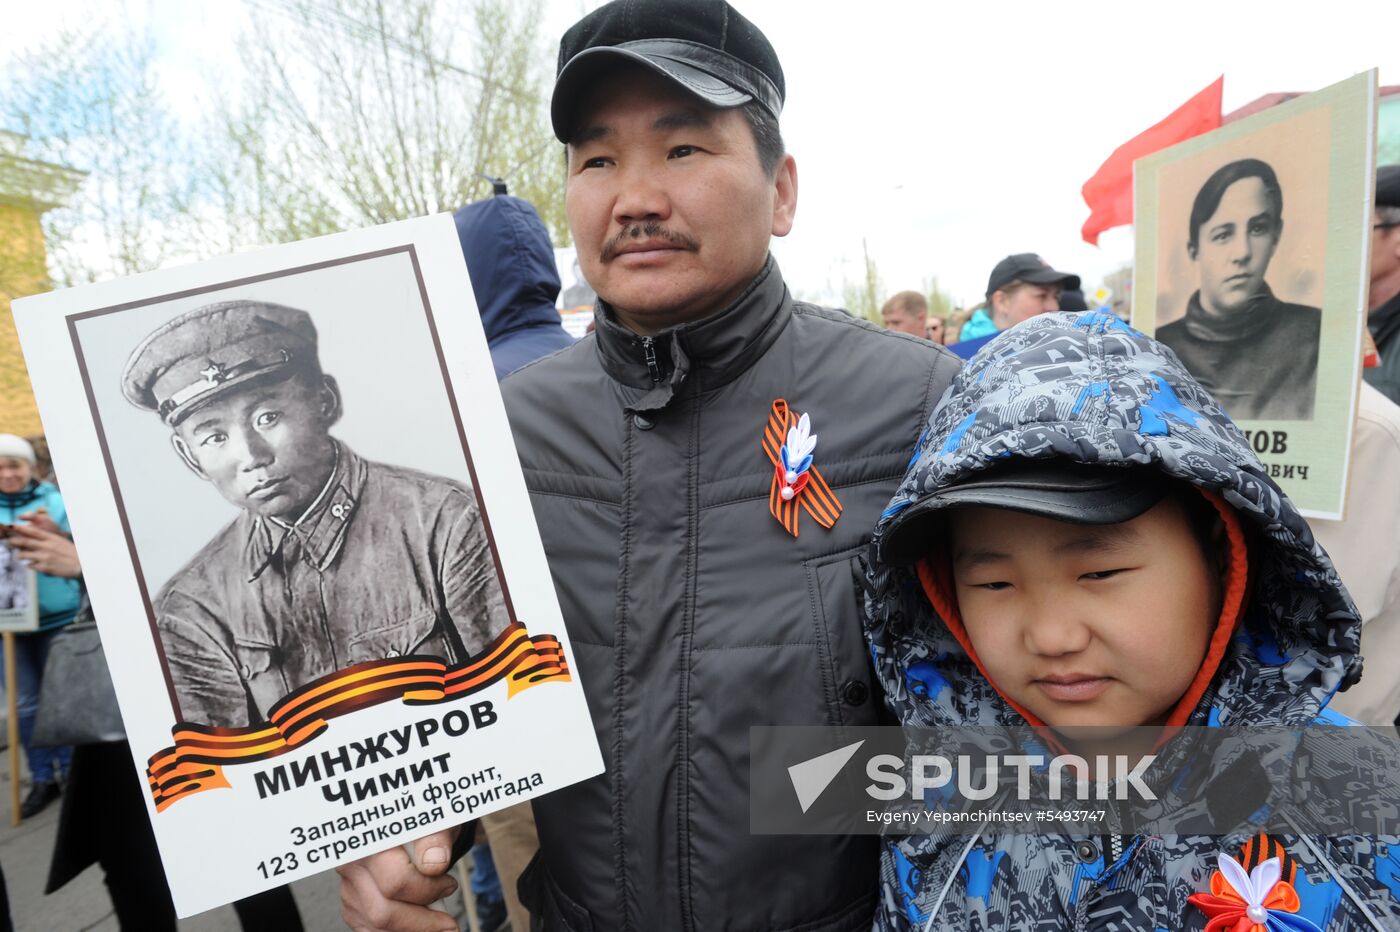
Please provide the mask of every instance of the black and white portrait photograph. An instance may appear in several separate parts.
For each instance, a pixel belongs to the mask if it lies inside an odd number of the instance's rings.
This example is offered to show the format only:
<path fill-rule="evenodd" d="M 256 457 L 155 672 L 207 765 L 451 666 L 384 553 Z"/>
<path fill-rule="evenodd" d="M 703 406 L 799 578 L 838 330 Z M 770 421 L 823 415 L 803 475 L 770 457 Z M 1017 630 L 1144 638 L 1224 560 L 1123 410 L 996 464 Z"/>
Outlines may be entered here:
<path fill-rule="evenodd" d="M 1160 177 L 1157 318 L 1156 337 L 1175 351 L 1187 367 L 1236 420 L 1304 421 L 1313 419 L 1316 399 L 1326 228 L 1326 197 L 1327 147 L 1269 146 L 1267 137 L 1237 151 L 1215 151 L 1164 169 Z"/>
<path fill-rule="evenodd" d="M 462 247 L 450 213 L 289 243 L 19 299 L 13 315 L 82 563 L 83 577 L 177 914 L 183 918 L 401 843 L 393 832 L 410 821 L 426 832 L 460 821 L 462 808 L 442 805 L 442 784 L 474 780 L 476 817 L 595 776 L 604 768 L 520 465 Z M 288 857 L 288 836 L 342 820 L 349 812 L 366 821 L 361 846 Z"/>
<path fill-rule="evenodd" d="M 307 683 L 364 662 L 423 653 L 457 663 L 478 652 L 508 624 L 480 513 L 423 313 L 405 314 L 394 303 L 421 304 L 407 255 L 374 258 L 86 318 L 76 326 L 127 509 L 180 721 L 235 728 L 266 721 L 272 705 Z"/>
<path fill-rule="evenodd" d="M 1375 150 L 1376 74 L 1365 71 L 1325 88 L 1248 113 L 1227 114 L 1220 127 L 1136 160 L 1133 164 L 1134 261 L 1131 324 L 1169 347 L 1245 433 L 1265 468 L 1307 516 L 1337 520 L 1344 512 L 1370 274 L 1368 257 Z"/>
<path fill-rule="evenodd" d="M 29 570 L 16 556 L 8 544 L 0 541 L 0 610 L 23 610 L 30 604 Z"/>
<path fill-rule="evenodd" d="M 1307 420 L 1313 416 L 1320 323 L 1320 308 L 1279 300 L 1266 278 L 1284 232 L 1283 190 L 1272 166 L 1262 159 L 1248 158 L 1230 162 L 1212 174 L 1192 201 L 1186 250 L 1198 273 L 1198 288 L 1188 299 L 1184 316 L 1158 329 L 1157 338 L 1177 352 L 1189 370 L 1210 382 L 1208 386 L 1226 409 L 1244 419 Z"/>
<path fill-rule="evenodd" d="M 6 541 L 0 536 L 0 630 L 21 631 L 36 631 L 38 623 L 37 604 L 35 597 L 35 574 L 25 563 L 20 560 Z M 5 531 L 0 525 L 0 534 Z"/>

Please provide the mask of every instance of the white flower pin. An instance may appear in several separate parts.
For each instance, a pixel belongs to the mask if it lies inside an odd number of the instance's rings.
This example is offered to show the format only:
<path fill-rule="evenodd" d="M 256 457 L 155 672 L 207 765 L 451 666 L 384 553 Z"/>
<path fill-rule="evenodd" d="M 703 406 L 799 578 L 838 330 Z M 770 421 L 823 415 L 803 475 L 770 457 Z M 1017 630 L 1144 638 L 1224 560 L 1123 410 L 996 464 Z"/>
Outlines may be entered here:
<path fill-rule="evenodd" d="M 1277 856 L 1264 860 L 1250 872 L 1246 872 L 1245 868 L 1229 854 L 1221 853 L 1218 858 L 1218 866 L 1224 878 L 1246 904 L 1245 912 L 1250 921 L 1263 926 L 1269 916 L 1264 902 L 1281 877 L 1282 869 L 1281 861 Z"/>
<path fill-rule="evenodd" d="M 807 414 L 799 415 L 791 409 L 785 399 L 780 398 L 773 401 L 761 442 L 762 450 L 773 466 L 768 503 L 770 513 L 793 538 L 798 536 L 799 511 L 806 511 L 821 527 L 831 529 L 842 514 L 842 503 L 812 461 L 818 438 L 812 431 L 812 422 Z"/>
<path fill-rule="evenodd" d="M 798 481 L 799 476 L 810 467 L 814 450 L 818 439 L 816 435 L 810 433 L 810 420 L 808 415 L 804 413 L 793 427 L 789 429 L 785 444 L 782 448 L 782 455 L 786 472 L 784 476 L 789 487 Z"/>

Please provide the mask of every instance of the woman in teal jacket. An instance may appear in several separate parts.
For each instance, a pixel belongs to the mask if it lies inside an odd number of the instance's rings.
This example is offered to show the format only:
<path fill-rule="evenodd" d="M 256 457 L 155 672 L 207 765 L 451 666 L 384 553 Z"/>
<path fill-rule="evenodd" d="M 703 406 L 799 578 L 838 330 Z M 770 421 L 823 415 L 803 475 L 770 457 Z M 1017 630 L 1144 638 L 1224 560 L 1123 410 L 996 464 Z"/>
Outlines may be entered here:
<path fill-rule="evenodd" d="M 66 775 L 71 753 L 71 748 L 36 748 L 30 744 L 38 709 L 43 670 L 50 645 L 60 629 L 75 618 L 81 599 L 81 585 L 77 580 L 37 574 L 37 593 L 40 630 L 16 635 L 17 707 L 21 739 L 31 772 L 32 787 L 20 810 L 25 818 L 35 815 L 59 795 L 59 783 Z M 40 481 L 34 476 L 36 459 L 33 447 L 21 437 L 0 433 L 0 524 L 13 525 L 38 513 L 47 517 L 66 535 L 69 531 L 66 510 L 58 490 L 52 483 Z"/>

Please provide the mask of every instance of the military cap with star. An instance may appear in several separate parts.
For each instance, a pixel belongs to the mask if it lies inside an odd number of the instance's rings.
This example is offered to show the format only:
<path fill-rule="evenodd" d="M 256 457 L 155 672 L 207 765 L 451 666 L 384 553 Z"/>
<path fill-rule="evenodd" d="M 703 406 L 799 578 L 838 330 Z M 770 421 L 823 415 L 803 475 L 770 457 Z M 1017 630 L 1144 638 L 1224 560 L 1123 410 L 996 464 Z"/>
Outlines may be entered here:
<path fill-rule="evenodd" d="M 147 337 L 130 355 L 122 376 L 123 395 L 135 405 L 155 411 L 172 427 L 207 403 L 252 384 L 286 377 L 298 368 L 318 369 L 316 328 L 306 311 L 272 303 L 246 300 L 236 300 L 201 306 L 169 321 Z"/>

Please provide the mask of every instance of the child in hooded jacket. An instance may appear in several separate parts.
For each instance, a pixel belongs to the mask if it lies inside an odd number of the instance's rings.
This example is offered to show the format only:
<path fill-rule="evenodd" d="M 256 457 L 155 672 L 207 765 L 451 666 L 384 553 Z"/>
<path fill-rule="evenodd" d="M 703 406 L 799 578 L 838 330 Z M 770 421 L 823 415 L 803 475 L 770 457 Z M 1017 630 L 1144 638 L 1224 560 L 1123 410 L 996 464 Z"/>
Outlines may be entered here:
<path fill-rule="evenodd" d="M 1359 617 L 1326 555 L 1228 416 L 1167 349 L 1106 314 L 1042 314 L 1002 335 L 968 362 L 936 408 L 902 484 L 876 527 L 865 628 L 887 703 L 905 726 L 1302 726 L 1329 720 L 1328 699 L 1360 676 Z M 1400 929 L 1400 838 L 1362 836 L 1013 834 L 985 830 L 974 835 L 939 832 L 885 840 L 876 930 L 1222 930 Z M 1250 880 L 1233 867 L 1254 870 L 1267 910 L 1236 908 L 1234 894 Z"/>

